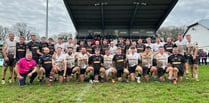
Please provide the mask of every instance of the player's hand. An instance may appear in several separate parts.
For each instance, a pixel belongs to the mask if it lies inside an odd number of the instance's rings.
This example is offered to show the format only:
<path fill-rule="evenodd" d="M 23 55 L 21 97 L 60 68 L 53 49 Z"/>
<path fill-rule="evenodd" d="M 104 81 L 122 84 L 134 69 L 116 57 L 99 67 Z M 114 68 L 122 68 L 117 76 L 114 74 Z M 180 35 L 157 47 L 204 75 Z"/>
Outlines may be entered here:
<path fill-rule="evenodd" d="M 20 74 L 18 77 L 20 79 L 24 79 L 24 76 L 23 78 Z"/>
<path fill-rule="evenodd" d="M 193 60 L 197 59 L 196 58 L 196 56 L 193 56 Z"/>
<path fill-rule="evenodd" d="M 4 58 L 5 61 L 9 61 L 9 59 L 7 56 L 5 57 Z"/>
<path fill-rule="evenodd" d="M 31 77 L 32 75 L 32 73 L 29 73 L 28 76 Z"/>

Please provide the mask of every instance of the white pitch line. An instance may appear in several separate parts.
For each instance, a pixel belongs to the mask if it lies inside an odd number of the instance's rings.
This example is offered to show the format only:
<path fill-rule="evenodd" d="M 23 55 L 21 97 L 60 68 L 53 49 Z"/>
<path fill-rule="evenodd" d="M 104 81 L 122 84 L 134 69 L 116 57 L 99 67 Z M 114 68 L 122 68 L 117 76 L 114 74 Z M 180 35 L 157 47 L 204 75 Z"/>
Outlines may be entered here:
<path fill-rule="evenodd" d="M 91 84 L 87 84 L 87 85 L 84 89 L 84 90 L 80 92 L 77 99 L 76 98 L 76 103 L 83 103 L 83 98 L 84 96 L 92 85 Z"/>

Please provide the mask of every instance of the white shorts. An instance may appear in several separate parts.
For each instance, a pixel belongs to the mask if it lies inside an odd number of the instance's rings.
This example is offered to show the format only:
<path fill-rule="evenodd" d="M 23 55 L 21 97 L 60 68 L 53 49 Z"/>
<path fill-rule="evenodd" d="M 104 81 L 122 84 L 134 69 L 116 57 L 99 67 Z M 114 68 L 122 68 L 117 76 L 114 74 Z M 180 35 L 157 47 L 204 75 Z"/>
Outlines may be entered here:
<path fill-rule="evenodd" d="M 113 68 L 111 66 L 109 69 L 108 67 L 105 71 L 105 75 L 109 75 L 112 71 Z"/>

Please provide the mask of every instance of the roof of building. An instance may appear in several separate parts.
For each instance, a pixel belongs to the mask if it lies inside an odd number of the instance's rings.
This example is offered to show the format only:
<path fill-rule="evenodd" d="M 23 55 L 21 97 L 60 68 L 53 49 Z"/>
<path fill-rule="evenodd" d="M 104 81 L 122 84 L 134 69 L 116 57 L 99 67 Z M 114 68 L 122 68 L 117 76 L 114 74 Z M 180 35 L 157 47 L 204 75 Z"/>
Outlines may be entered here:
<path fill-rule="evenodd" d="M 100 30 L 109 29 L 150 29 L 157 30 L 163 22 L 175 5 L 178 1 L 179 0 L 64 0 L 65 5 L 71 18 L 74 25 L 77 31 L 79 30 L 86 29 L 102 29 Z"/>

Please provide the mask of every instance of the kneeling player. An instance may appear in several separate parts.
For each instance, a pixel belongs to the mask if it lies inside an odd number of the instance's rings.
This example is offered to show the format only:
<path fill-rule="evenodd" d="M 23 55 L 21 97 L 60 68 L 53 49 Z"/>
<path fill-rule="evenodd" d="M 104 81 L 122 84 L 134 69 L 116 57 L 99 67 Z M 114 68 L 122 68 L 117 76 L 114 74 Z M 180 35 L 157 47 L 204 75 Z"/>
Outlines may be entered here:
<path fill-rule="evenodd" d="M 89 65 L 92 66 L 87 68 L 86 72 L 88 72 L 92 71 L 92 67 L 93 67 L 94 75 L 94 81 L 96 82 L 100 82 L 98 81 L 99 77 L 98 79 L 100 73 L 104 74 L 105 73 L 105 69 L 102 67 L 103 61 L 104 61 L 102 56 L 100 54 L 100 50 L 101 49 L 97 48 L 95 50 L 95 55 L 91 56 L 89 59 Z M 100 81 L 103 82 L 103 80 Z M 100 76 L 103 77 L 105 76 Z"/>
<path fill-rule="evenodd" d="M 53 64 L 54 64 L 55 71 L 58 71 L 59 78 L 58 79 L 59 82 L 63 82 L 65 75 L 66 77 L 66 72 L 67 68 L 66 67 L 65 54 L 62 54 L 62 48 L 60 47 L 57 48 L 57 53 L 55 55 L 55 60 Z"/>
<path fill-rule="evenodd" d="M 114 54 L 113 61 L 115 63 L 113 63 L 115 66 L 117 71 L 117 75 L 118 81 L 128 82 L 128 76 L 129 72 L 126 68 L 125 70 L 125 66 L 126 60 L 125 62 L 126 59 L 126 57 L 123 53 L 122 55 L 122 51 L 120 47 L 118 49 L 117 47 L 116 54 L 115 56 Z M 122 80 L 123 73 L 127 74 L 126 75 L 126 79 Z"/>
<path fill-rule="evenodd" d="M 143 76 L 146 82 L 147 81 L 148 83 L 150 76 L 149 75 L 150 71 L 153 61 L 153 53 L 151 51 L 151 47 L 147 46 L 145 49 L 145 50 L 142 54 L 141 52 L 142 64 L 143 72 Z"/>
<path fill-rule="evenodd" d="M 49 48 L 45 47 L 46 48 L 43 48 L 44 55 L 39 58 L 39 67 L 40 65 L 39 74 L 39 82 L 41 83 L 43 79 L 43 74 L 45 74 L 46 78 L 46 82 L 48 86 L 51 86 L 51 82 L 53 81 L 53 73 L 51 72 L 53 67 L 52 66 L 52 56 L 48 53 L 50 52 Z"/>
<path fill-rule="evenodd" d="M 74 53 L 73 52 L 73 48 L 72 47 L 68 47 L 68 49 L 66 55 L 67 69 L 66 74 L 67 78 L 66 79 L 68 83 L 70 80 L 71 77 L 72 79 L 72 73 L 80 72 L 79 71 L 80 68 L 75 66 L 75 64 L 76 58 Z"/>
<path fill-rule="evenodd" d="M 115 83 L 114 77 L 116 76 L 117 71 L 113 66 L 113 60 L 112 62 L 113 58 L 113 55 L 110 55 L 110 50 L 108 49 L 105 50 L 105 55 L 103 56 L 104 60 L 105 75 L 105 80 L 108 81 L 109 79 L 110 73 L 112 73 L 112 83 Z"/>
<path fill-rule="evenodd" d="M 140 81 L 142 70 L 141 66 L 139 66 L 140 56 L 141 55 L 136 52 L 136 48 L 134 47 L 129 48 L 131 49 L 131 52 L 128 54 L 126 59 L 127 59 L 129 69 L 131 80 L 134 81 L 135 79 L 135 72 L 137 71 L 138 72 L 137 83 L 138 83 L 142 82 Z"/>
<path fill-rule="evenodd" d="M 156 76 L 158 76 L 160 81 L 162 82 L 166 80 L 165 79 L 164 75 L 166 72 L 168 61 L 168 55 L 165 51 L 164 53 L 164 47 L 160 46 L 162 47 L 159 47 L 159 53 L 158 53 L 154 56 L 153 65 L 151 69 L 151 71 L 152 71 L 158 75 Z"/>
<path fill-rule="evenodd" d="M 180 81 L 182 81 L 182 78 L 184 74 L 184 68 L 183 68 L 185 65 L 186 61 L 183 55 L 182 55 L 178 53 L 178 49 L 176 48 L 174 48 L 173 51 L 173 55 L 169 56 L 168 61 L 168 62 L 171 67 L 170 66 L 167 70 L 168 73 L 169 71 L 169 79 L 173 78 L 171 79 L 173 79 L 173 83 L 176 84 L 177 80 Z"/>

